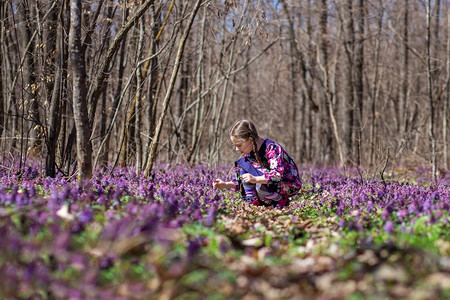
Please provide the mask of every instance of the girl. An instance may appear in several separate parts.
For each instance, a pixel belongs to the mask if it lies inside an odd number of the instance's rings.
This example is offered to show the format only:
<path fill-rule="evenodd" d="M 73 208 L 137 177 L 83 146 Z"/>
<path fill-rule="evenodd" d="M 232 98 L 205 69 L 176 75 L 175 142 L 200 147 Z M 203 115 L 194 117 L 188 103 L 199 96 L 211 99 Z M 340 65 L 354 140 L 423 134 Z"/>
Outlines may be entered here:
<path fill-rule="evenodd" d="M 233 189 L 240 192 L 244 200 L 257 206 L 261 205 L 277 207 L 281 208 L 287 205 L 290 197 L 298 193 L 302 186 L 302 184 L 296 164 L 283 148 L 277 143 L 269 139 L 259 137 L 254 124 L 247 120 L 240 120 L 235 123 L 230 132 L 230 138 L 237 151 L 242 153 L 242 157 L 235 162 L 236 172 L 236 179 L 232 181 L 226 182 L 220 179 L 214 180 L 213 187 L 216 188 Z"/>

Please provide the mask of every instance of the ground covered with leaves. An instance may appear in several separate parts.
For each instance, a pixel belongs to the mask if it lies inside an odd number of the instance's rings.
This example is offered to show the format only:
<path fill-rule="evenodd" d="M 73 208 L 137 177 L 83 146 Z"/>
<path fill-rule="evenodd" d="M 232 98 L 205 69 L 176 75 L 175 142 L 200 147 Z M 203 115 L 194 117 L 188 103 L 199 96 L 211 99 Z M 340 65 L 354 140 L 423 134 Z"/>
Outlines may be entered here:
<path fill-rule="evenodd" d="M 449 233 L 450 181 L 448 177 L 433 182 L 422 172 L 409 172 L 401 176 L 380 178 L 361 173 L 332 169 L 302 169 L 304 187 L 287 208 L 279 209 L 252 206 L 241 201 L 236 193 L 213 190 L 212 181 L 217 177 L 226 178 L 229 170 L 217 168 L 159 165 L 148 178 L 136 174 L 132 169 L 98 170 L 93 179 L 82 184 L 67 178 L 46 178 L 39 166 L 29 166 L 20 173 L 16 165 L 0 169 L 0 299 L 404 299 L 448 299 L 450 295 L 450 237 Z"/>

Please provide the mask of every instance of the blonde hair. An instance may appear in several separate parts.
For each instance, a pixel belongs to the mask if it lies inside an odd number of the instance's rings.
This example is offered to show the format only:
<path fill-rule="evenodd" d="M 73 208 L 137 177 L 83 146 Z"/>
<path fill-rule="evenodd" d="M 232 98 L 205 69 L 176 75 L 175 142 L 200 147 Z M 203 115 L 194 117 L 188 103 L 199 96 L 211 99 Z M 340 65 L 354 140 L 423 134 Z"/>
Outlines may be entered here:
<path fill-rule="evenodd" d="M 247 120 L 243 119 L 244 120 L 239 120 L 235 122 L 235 123 L 230 131 L 230 136 L 238 139 L 247 140 L 252 137 L 253 152 L 255 153 L 255 157 L 258 162 L 260 166 L 265 167 L 265 166 L 260 158 L 258 154 L 257 147 L 257 142 L 260 138 L 260 137 L 254 124 L 251 122 Z"/>

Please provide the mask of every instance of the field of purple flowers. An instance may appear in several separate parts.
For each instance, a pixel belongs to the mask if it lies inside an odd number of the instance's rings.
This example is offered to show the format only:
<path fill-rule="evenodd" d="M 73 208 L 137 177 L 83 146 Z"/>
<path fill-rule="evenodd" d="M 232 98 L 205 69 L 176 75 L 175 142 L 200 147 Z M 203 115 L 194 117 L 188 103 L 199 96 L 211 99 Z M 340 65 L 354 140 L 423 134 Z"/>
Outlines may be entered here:
<path fill-rule="evenodd" d="M 433 183 L 418 171 L 398 176 L 377 178 L 356 172 L 351 176 L 337 169 L 303 169 L 304 190 L 283 210 L 251 206 L 240 201 L 237 194 L 212 189 L 213 178 L 230 176 L 228 169 L 161 165 L 155 168 L 150 178 L 136 175 L 132 169 L 98 170 L 91 181 L 80 184 L 75 180 L 63 178 L 45 178 L 42 167 L 30 165 L 21 173 L 13 166 L 0 168 L 0 299 L 448 299 L 450 295 L 450 232 L 449 228 L 450 194 L 450 180 L 445 178 Z"/>

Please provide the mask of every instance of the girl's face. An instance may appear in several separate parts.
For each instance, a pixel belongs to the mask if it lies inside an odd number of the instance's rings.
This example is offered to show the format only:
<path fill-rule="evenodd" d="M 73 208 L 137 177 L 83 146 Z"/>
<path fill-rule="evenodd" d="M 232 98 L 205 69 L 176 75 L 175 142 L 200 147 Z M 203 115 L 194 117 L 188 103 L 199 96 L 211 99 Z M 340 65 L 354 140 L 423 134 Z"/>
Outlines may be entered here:
<path fill-rule="evenodd" d="M 232 142 L 235 147 L 235 149 L 243 154 L 249 154 L 253 149 L 252 139 L 250 136 L 250 138 L 246 140 L 234 137 L 235 136 L 232 136 L 230 137 Z"/>

